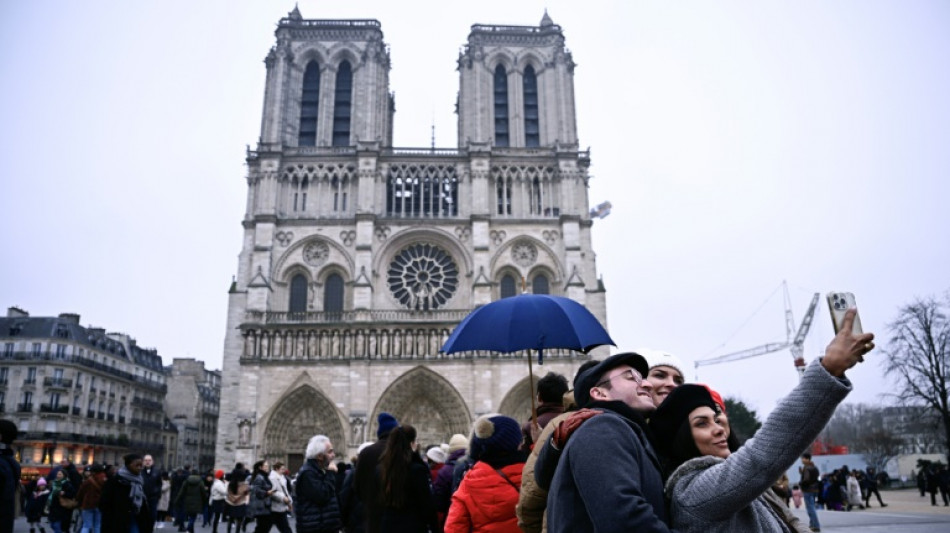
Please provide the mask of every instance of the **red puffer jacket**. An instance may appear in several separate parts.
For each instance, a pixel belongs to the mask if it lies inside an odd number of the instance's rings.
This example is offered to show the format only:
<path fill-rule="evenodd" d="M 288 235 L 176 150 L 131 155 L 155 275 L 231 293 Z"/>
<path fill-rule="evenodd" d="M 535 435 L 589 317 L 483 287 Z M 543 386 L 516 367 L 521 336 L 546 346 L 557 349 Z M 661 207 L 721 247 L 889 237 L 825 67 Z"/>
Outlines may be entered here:
<path fill-rule="evenodd" d="M 457 491 L 452 495 L 452 501 L 444 529 L 444 533 L 520 533 L 515 512 L 515 508 L 518 502 L 524 463 L 517 463 L 505 466 L 500 469 L 511 482 L 507 481 L 489 464 L 478 461 L 465 476 Z"/>

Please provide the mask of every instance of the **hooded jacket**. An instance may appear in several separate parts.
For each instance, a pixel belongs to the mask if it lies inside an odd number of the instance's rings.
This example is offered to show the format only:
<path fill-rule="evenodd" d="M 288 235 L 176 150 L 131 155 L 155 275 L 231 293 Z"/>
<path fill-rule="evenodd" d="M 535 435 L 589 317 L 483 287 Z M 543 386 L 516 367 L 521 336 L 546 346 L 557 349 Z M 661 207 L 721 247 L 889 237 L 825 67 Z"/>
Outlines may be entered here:
<path fill-rule="evenodd" d="M 479 461 L 471 468 L 454 494 L 444 529 L 445 533 L 519 533 L 518 521 L 515 512 L 524 463 L 514 463 L 498 469 L 507 476 L 507 480 L 489 464 Z"/>
<path fill-rule="evenodd" d="M 175 502 L 176 504 L 183 503 L 186 514 L 191 515 L 198 514 L 202 512 L 204 502 L 207 498 L 207 493 L 201 477 L 196 474 L 192 474 L 186 478 L 178 492 Z"/>
<path fill-rule="evenodd" d="M 342 526 L 341 514 L 335 487 L 335 473 L 321 468 L 315 459 L 308 459 L 299 471 L 295 487 L 296 498 L 295 502 L 296 528 L 296 533 L 309 533 L 325 531 L 338 531 Z"/>

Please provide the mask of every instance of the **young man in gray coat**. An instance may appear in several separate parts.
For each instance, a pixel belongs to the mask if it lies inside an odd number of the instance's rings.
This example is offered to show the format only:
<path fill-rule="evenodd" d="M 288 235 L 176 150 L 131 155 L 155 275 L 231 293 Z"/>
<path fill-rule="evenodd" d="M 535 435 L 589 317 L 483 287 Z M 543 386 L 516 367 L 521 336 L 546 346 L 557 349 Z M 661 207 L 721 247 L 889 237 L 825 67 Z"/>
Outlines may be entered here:
<path fill-rule="evenodd" d="M 612 356 L 575 377 L 574 395 L 579 407 L 596 410 L 597 414 L 586 419 L 573 433 L 560 452 L 554 445 L 559 441 L 558 429 L 553 438 L 545 442 L 536 464 L 535 477 L 542 488 L 549 486 L 547 524 L 549 533 L 583 532 L 668 532 L 668 518 L 663 493 L 663 484 L 659 461 L 647 437 L 645 417 L 655 410 L 650 383 L 643 378 L 650 370 L 645 359 L 637 353 L 620 353 Z"/>

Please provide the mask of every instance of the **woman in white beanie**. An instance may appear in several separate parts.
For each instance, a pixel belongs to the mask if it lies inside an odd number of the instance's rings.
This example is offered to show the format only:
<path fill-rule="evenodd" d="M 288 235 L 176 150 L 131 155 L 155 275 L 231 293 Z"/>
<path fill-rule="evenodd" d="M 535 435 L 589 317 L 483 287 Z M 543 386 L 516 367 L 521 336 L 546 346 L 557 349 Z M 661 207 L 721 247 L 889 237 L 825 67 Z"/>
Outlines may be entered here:
<path fill-rule="evenodd" d="M 643 348 L 635 351 L 646 359 L 649 367 L 649 371 L 646 380 L 650 382 L 653 387 L 651 392 L 655 406 L 659 406 L 666 397 L 676 388 L 685 382 L 682 362 L 678 357 L 663 351 Z"/>

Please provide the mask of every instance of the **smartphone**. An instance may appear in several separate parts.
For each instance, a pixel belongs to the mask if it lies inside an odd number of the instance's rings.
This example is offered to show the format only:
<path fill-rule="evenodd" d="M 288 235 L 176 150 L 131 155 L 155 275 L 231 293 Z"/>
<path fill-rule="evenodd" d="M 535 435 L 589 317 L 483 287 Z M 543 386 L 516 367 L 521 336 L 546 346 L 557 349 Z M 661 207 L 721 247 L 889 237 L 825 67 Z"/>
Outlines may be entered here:
<path fill-rule="evenodd" d="M 841 329 L 846 311 L 852 308 L 857 308 L 855 298 L 853 294 L 849 292 L 829 292 L 826 296 L 836 335 Z M 852 330 L 853 334 L 862 334 L 863 330 L 860 319 L 860 316 L 856 313 Z"/>

